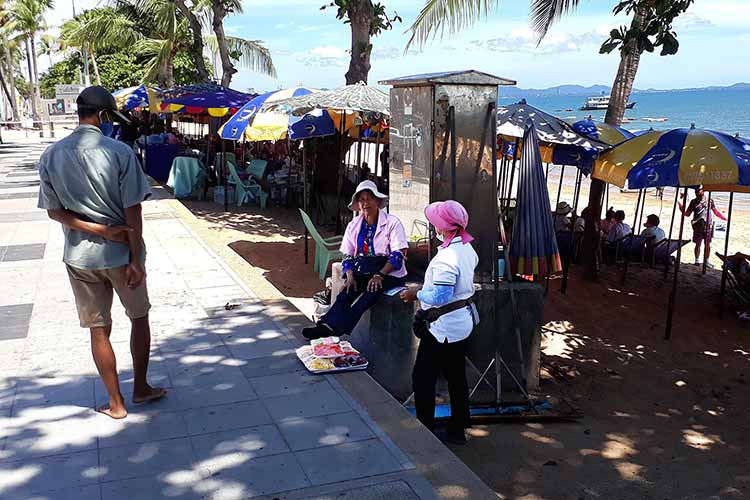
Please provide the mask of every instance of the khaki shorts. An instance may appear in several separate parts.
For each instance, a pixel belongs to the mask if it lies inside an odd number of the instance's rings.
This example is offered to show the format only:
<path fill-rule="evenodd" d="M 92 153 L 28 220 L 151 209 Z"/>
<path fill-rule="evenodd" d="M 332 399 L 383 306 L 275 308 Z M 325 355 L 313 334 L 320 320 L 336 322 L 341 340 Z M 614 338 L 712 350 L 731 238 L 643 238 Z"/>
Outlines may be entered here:
<path fill-rule="evenodd" d="M 117 294 L 129 319 L 138 319 L 146 316 L 151 308 L 150 304 L 145 279 L 139 287 L 132 289 L 127 286 L 125 275 L 126 266 L 109 269 L 99 269 L 93 270 L 77 268 L 68 265 L 67 269 L 74 295 L 79 316 L 81 328 L 107 327 L 112 324 L 111 311 L 113 300 L 113 289 Z"/>

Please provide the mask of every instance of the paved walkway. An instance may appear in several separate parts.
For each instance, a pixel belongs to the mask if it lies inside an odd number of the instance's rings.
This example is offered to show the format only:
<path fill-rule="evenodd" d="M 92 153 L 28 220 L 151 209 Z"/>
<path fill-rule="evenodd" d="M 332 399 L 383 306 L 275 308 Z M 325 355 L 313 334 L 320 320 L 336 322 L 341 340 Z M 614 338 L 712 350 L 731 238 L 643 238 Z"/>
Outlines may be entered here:
<path fill-rule="evenodd" d="M 128 419 L 116 422 L 91 410 L 107 399 L 91 358 L 87 332 L 78 327 L 73 298 L 61 259 L 63 238 L 60 228 L 35 207 L 38 184 L 35 163 L 46 145 L 0 146 L 0 406 L 0 498 L 71 499 L 238 499 L 251 498 L 318 499 L 435 498 L 436 492 L 410 461 L 333 376 L 308 376 L 294 355 L 295 340 L 172 211 L 158 189 L 154 200 L 144 204 L 150 294 L 154 305 L 151 316 L 153 334 L 150 382 L 169 388 L 169 397 L 150 406 L 131 407 Z M 115 303 L 113 337 L 125 398 L 132 392 L 132 364 L 129 353 L 129 324 L 120 305 Z M 227 311 L 227 302 L 238 306 Z"/>

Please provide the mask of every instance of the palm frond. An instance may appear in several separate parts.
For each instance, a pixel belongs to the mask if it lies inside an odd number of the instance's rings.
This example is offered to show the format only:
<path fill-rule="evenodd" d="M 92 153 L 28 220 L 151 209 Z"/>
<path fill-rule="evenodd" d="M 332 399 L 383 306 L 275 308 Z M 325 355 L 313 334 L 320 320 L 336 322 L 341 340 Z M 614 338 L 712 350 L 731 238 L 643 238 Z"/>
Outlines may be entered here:
<path fill-rule="evenodd" d="M 578 5 L 581 0 L 532 0 L 530 15 L 530 20 L 531 28 L 537 33 L 539 43 L 545 37 L 550 27 L 564 15 L 574 10 Z"/>
<path fill-rule="evenodd" d="M 92 9 L 80 16 L 65 22 L 62 27 L 60 37 L 67 45 L 77 47 L 87 46 L 95 50 L 99 50 L 112 47 L 123 48 L 131 47 L 143 37 L 137 30 L 137 23 L 121 12 L 111 7 Z"/>
<path fill-rule="evenodd" d="M 425 45 L 428 40 L 434 38 L 439 34 L 441 38 L 447 30 L 450 34 L 458 32 L 472 25 L 482 18 L 487 16 L 489 11 L 497 7 L 499 0 L 427 0 L 419 15 L 407 32 L 412 34 L 406 46 L 407 51 L 414 44 L 421 48 Z"/>
<path fill-rule="evenodd" d="M 237 59 L 240 65 L 245 68 L 254 71 L 276 78 L 277 74 L 270 52 L 263 44 L 261 40 L 248 40 L 238 37 L 226 36 L 227 46 L 230 52 L 240 55 Z"/>
<path fill-rule="evenodd" d="M 145 67 L 144 82 L 153 82 L 157 81 L 166 63 L 170 58 L 173 45 L 170 40 L 142 39 L 137 42 L 134 47 L 135 51 L 140 55 L 148 58 Z"/>

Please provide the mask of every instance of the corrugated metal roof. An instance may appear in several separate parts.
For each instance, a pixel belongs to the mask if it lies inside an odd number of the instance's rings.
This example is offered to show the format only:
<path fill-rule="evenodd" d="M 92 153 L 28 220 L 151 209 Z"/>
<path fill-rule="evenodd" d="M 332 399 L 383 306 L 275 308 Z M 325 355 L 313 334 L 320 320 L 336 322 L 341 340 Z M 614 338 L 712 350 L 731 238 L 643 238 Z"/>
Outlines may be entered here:
<path fill-rule="evenodd" d="M 459 71 L 454 71 L 420 74 L 407 76 L 385 80 L 378 82 L 383 85 L 402 86 L 407 86 L 425 84 L 452 84 L 475 85 L 515 85 L 517 81 L 474 70 L 461 70 Z"/>

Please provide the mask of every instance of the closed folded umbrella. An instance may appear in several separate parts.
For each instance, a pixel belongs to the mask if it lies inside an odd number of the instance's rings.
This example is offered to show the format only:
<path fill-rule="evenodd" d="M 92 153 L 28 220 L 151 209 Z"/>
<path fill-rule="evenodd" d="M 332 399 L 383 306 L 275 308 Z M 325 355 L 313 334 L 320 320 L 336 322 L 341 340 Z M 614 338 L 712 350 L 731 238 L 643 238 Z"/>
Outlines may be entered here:
<path fill-rule="evenodd" d="M 554 229 L 546 180 L 538 145 L 537 134 L 533 121 L 528 121 L 524 135 L 519 174 L 518 192 L 509 255 L 510 266 L 513 273 L 523 275 L 546 276 L 562 271 L 562 265 Z"/>

